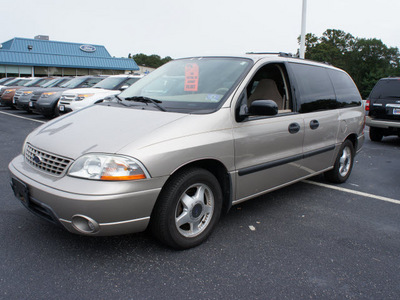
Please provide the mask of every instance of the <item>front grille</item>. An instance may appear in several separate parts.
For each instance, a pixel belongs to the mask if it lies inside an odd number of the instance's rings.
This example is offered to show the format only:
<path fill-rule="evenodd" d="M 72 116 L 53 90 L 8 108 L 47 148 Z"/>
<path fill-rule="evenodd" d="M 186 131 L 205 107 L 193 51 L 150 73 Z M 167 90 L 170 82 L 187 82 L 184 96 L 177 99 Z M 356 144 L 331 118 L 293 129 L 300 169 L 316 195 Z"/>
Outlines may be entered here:
<path fill-rule="evenodd" d="M 74 101 L 74 100 L 76 96 L 77 95 L 63 95 L 60 100 L 63 102 L 68 102 L 66 103 L 70 102 Z"/>
<path fill-rule="evenodd" d="M 43 92 L 34 92 L 30 100 L 30 101 L 34 101 L 36 102 L 39 98 Z"/>
<path fill-rule="evenodd" d="M 22 91 L 16 91 L 14 95 L 14 101 L 17 101 L 23 93 Z"/>
<path fill-rule="evenodd" d="M 72 160 L 67 158 L 61 157 L 35 148 L 28 143 L 25 153 L 25 158 L 28 163 L 35 168 L 52 175 L 59 176 L 63 175 L 69 166 L 72 162 Z"/>

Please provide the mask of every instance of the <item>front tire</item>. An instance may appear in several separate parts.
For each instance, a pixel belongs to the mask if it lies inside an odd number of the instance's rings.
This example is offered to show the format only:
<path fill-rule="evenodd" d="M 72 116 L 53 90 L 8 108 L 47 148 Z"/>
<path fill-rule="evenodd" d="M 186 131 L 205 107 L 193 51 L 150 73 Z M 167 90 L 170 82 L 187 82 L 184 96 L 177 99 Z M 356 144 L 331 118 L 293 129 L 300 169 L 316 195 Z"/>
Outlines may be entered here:
<path fill-rule="evenodd" d="M 353 166 L 354 158 L 354 148 L 353 144 L 350 140 L 346 140 L 342 145 L 339 150 L 338 155 L 335 161 L 334 168 L 331 170 L 324 173 L 326 179 L 332 182 L 337 183 L 342 183 L 346 181 L 350 175 Z"/>
<path fill-rule="evenodd" d="M 151 229 L 155 237 L 165 244 L 177 249 L 186 249 L 197 246 L 206 240 L 218 222 L 221 213 L 222 203 L 222 192 L 218 181 L 213 174 L 206 170 L 198 168 L 193 168 L 181 171 L 174 175 L 162 190 L 153 212 L 151 219 Z"/>

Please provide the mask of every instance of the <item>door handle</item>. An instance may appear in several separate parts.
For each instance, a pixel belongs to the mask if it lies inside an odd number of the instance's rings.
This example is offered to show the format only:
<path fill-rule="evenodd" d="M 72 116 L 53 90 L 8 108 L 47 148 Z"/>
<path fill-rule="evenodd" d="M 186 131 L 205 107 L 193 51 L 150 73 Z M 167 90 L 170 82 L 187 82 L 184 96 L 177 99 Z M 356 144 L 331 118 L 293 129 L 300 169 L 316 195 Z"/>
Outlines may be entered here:
<path fill-rule="evenodd" d="M 300 131 L 300 125 L 297 123 L 291 123 L 288 128 L 289 133 L 294 134 Z"/>
<path fill-rule="evenodd" d="M 311 120 L 310 123 L 310 128 L 313 130 L 317 129 L 319 126 L 319 122 L 316 120 Z"/>

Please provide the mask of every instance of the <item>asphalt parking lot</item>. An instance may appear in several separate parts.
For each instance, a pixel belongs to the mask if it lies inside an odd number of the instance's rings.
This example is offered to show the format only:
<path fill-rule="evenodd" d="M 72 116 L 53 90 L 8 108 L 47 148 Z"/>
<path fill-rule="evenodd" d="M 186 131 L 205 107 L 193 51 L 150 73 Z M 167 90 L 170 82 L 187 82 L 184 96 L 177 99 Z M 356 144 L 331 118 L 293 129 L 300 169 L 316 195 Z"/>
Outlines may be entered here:
<path fill-rule="evenodd" d="M 40 219 L 30 213 L 15 199 L 9 184 L 7 165 L 12 158 L 20 153 L 25 135 L 47 120 L 40 116 L 0 107 L 0 241 L 0 299 L 7 299 L 239 299 L 400 299 L 400 188 L 398 179 L 400 175 L 400 137 L 387 137 L 380 143 L 373 143 L 367 138 L 361 153 L 357 156 L 352 175 L 344 185 L 332 185 L 319 176 L 235 206 L 220 222 L 210 239 L 198 247 L 184 251 L 174 251 L 159 244 L 146 232 L 138 234 L 113 237 L 86 237 L 74 235 Z"/>

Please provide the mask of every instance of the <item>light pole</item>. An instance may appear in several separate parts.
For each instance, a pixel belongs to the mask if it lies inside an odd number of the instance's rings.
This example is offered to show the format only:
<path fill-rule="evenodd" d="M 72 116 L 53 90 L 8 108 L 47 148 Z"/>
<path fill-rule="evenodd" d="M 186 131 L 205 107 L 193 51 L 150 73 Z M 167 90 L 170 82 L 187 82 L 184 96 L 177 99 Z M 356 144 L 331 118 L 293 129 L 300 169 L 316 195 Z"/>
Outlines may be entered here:
<path fill-rule="evenodd" d="M 302 11 L 302 17 L 301 30 L 300 49 L 300 58 L 303 59 L 305 58 L 305 41 L 306 23 L 306 16 L 307 4 L 307 0 L 303 0 Z"/>

